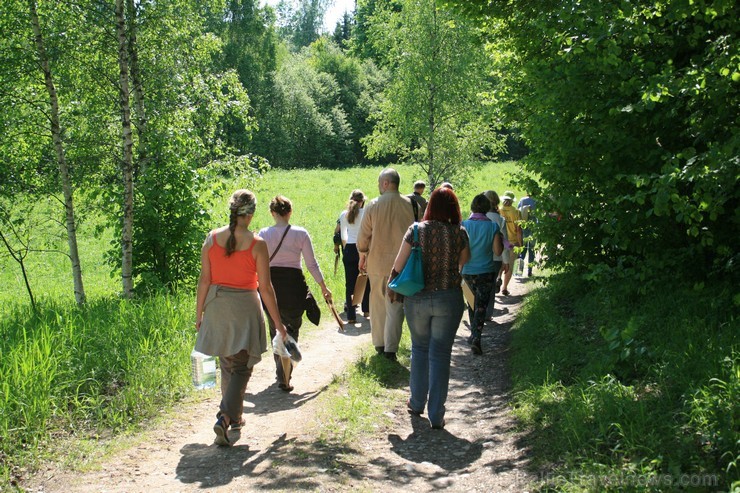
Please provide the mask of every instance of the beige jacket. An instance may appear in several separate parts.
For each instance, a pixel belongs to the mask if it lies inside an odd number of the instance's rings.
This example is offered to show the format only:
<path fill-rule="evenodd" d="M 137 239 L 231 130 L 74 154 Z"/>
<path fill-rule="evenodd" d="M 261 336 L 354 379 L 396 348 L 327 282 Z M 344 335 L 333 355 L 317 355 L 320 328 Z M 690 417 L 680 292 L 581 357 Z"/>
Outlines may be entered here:
<path fill-rule="evenodd" d="M 374 199 L 366 206 L 357 241 L 357 247 L 359 252 L 367 255 L 367 261 L 366 268 L 369 275 L 388 275 L 390 272 L 408 227 L 414 222 L 414 211 L 410 199 L 396 191 L 386 191 L 381 196 Z"/>

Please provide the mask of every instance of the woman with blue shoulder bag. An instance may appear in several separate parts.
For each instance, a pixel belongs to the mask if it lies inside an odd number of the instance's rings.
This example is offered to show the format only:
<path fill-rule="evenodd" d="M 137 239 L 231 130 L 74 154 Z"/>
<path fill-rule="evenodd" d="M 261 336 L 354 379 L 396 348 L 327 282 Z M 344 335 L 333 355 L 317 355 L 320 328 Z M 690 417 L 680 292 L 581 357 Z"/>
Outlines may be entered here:
<path fill-rule="evenodd" d="M 403 297 L 404 310 L 412 339 L 410 383 L 411 395 L 407 403 L 408 412 L 415 415 L 421 415 L 426 407 L 432 429 L 442 429 L 445 425 L 445 404 L 448 392 L 452 346 L 461 320 L 464 308 L 460 270 L 470 257 L 470 252 L 467 232 L 461 225 L 461 215 L 458 200 L 453 191 L 447 188 L 439 188 L 431 194 L 423 220 L 411 226 L 406 233 L 391 273 L 388 293 L 392 301 Z M 415 229 L 421 254 L 423 270 L 423 288 L 414 294 L 403 296 L 392 290 L 393 281 L 404 269 L 412 251 Z"/>

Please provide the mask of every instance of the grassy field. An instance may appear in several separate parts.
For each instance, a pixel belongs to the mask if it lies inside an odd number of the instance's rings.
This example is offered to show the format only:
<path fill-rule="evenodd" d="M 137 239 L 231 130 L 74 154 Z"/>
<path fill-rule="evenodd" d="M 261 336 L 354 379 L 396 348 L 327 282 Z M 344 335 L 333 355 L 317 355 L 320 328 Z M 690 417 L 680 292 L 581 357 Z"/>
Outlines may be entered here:
<path fill-rule="evenodd" d="M 80 196 L 77 206 L 84 218 L 78 225 L 79 245 L 88 304 L 80 309 L 74 303 L 70 266 L 66 255 L 66 239 L 56 223 L 49 220 L 61 213 L 50 204 L 28 205 L 37 228 L 31 231 L 32 244 L 44 252 L 30 252 L 24 263 L 39 310 L 32 312 L 19 266 L 4 252 L 0 256 L 0 428 L 0 486 L 12 484 L 13 478 L 28 470 L 49 450 L 48 445 L 64 437 L 81 438 L 135 429 L 141 422 L 159 413 L 164 404 L 186 396 L 190 393 L 189 354 L 195 341 L 194 322 L 195 291 L 193 286 L 181 286 L 177 293 L 155 295 L 130 301 L 119 299 L 120 278 L 105 261 L 105 253 L 116 240 L 89 203 Z M 267 207 L 271 198 L 280 193 L 294 201 L 293 223 L 306 228 L 310 232 L 321 268 L 340 307 L 344 295 L 342 266 L 333 275 L 333 231 L 337 218 L 353 189 L 360 188 L 371 198 L 377 196 L 377 178 L 380 166 L 342 170 L 271 170 L 253 187 L 258 197 L 258 209 L 251 227 L 255 230 L 272 224 Z M 471 172 L 469 183 L 481 184 L 458 188 L 464 213 L 473 195 L 490 187 L 500 192 L 508 186 L 508 176 L 515 171 L 515 163 L 498 163 Z M 214 228 L 227 223 L 227 195 L 212 206 Z M 411 193 L 411 184 L 422 176 L 413 168 L 399 167 L 403 193 Z M 379 372 L 372 369 L 356 373 L 366 380 Z M 229 190 L 244 187 L 244 183 L 228 183 Z M 381 367 L 378 378 L 385 378 Z M 312 290 L 319 288 L 309 280 Z"/>

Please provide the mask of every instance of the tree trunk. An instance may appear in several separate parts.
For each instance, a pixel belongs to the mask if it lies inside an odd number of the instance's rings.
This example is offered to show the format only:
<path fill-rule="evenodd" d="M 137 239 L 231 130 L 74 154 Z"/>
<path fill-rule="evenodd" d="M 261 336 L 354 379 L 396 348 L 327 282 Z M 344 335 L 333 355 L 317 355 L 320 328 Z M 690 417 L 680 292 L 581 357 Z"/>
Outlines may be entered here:
<path fill-rule="evenodd" d="M 60 123 L 58 98 L 51 71 L 40 26 L 35 0 L 29 0 L 28 3 L 33 31 L 41 69 L 44 75 L 46 89 L 48 93 L 51 107 L 49 116 L 53 143 L 56 155 L 64 198 L 66 227 L 73 277 L 75 299 L 78 305 L 85 304 L 86 298 L 82 278 L 82 272 L 78 249 L 73 201 L 73 189 L 65 156 L 61 127 Z"/>
<path fill-rule="evenodd" d="M 119 54 L 118 52 L 121 115 L 122 121 L 122 137 L 123 151 L 121 167 L 122 171 L 123 189 L 122 248 L 122 282 L 123 296 L 129 298 L 133 296 L 132 257 L 133 216 L 134 218 L 133 203 L 134 182 L 133 177 L 133 139 L 131 123 L 128 48 L 124 7 L 124 0 L 116 0 L 115 8 L 116 24 L 116 30 L 119 43 Z"/>
<path fill-rule="evenodd" d="M 128 51 L 130 63 L 130 70 L 134 101 L 136 112 L 136 117 L 134 123 L 136 127 L 138 137 L 137 148 L 137 162 L 135 168 L 138 174 L 145 174 L 149 158 L 146 141 L 147 133 L 147 120 L 145 108 L 143 84 L 141 72 L 138 60 L 138 49 L 136 23 L 137 21 L 136 8 L 133 0 L 126 0 L 127 21 L 128 29 Z"/>
<path fill-rule="evenodd" d="M 33 310 L 36 311 L 36 307 L 35 300 L 30 284 L 25 266 L 24 260 L 26 255 L 18 251 L 19 252 L 14 251 L 10 244 L 5 237 L 1 230 L 0 233 L 0 238 L 3 242 L 9 254 L 20 266 L 23 277 L 25 284 Z"/>

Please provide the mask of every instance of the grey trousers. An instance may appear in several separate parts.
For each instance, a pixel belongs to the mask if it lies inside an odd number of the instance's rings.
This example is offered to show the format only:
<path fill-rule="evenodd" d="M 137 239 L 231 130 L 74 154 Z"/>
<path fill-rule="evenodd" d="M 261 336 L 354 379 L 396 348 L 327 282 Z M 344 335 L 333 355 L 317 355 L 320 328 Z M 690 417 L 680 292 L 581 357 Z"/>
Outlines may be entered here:
<path fill-rule="evenodd" d="M 243 350 L 238 353 L 225 357 L 219 357 L 221 373 L 221 385 L 222 399 L 220 405 L 220 412 L 230 418 L 231 423 L 240 421 L 243 413 L 244 398 L 248 382 L 252 374 L 253 368 L 248 366 L 249 360 L 249 354 L 247 350 Z"/>

